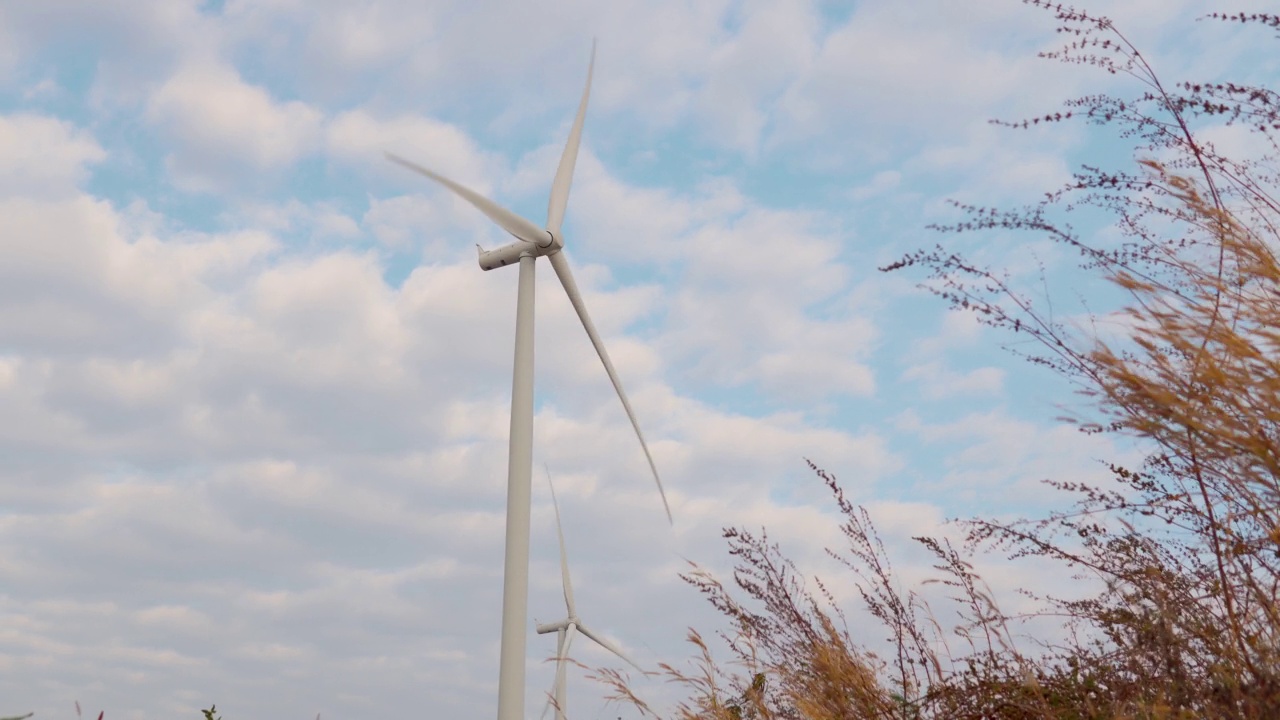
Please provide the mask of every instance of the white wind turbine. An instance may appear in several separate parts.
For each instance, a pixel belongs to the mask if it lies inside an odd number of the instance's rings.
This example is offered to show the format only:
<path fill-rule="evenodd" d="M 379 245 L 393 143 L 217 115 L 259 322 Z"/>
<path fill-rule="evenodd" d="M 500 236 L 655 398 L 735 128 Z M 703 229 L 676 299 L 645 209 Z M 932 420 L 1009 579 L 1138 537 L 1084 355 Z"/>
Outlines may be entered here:
<path fill-rule="evenodd" d="M 644 671 L 630 658 L 614 645 L 592 631 L 582 623 L 576 612 L 561 522 L 553 484 L 548 471 L 548 483 L 551 488 L 559 547 L 562 584 L 567 613 L 564 619 L 554 623 L 540 624 L 535 628 L 538 634 L 557 632 L 556 672 L 552 690 L 556 711 L 555 720 L 565 720 L 565 670 L 569 650 L 576 633 L 579 632 L 642 672 Z M 546 716 L 546 710 L 552 706 L 552 699 L 550 696 L 541 716 Z"/>
<path fill-rule="evenodd" d="M 469 202 L 517 240 L 490 252 L 477 246 L 481 269 L 490 270 L 519 261 L 517 312 L 510 430 L 502 628 L 499 677 L 498 720 L 523 720 L 530 524 L 533 403 L 534 270 L 536 257 L 547 256 L 604 366 L 638 438 L 660 492 L 669 522 L 672 516 L 656 468 L 633 411 L 608 354 L 588 314 L 570 268 L 561 250 L 564 244 L 561 230 L 589 96 L 595 53 L 594 41 L 586 84 L 572 128 L 552 184 L 546 227 L 542 228 L 469 189 L 426 168 L 389 153 L 387 158 L 435 181 Z"/>

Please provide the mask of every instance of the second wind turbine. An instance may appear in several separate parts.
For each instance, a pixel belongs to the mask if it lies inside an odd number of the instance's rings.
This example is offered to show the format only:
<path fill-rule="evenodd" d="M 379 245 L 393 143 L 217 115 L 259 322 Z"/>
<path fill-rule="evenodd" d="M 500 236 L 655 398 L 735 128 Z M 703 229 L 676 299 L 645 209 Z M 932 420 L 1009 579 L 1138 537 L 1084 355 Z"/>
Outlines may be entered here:
<path fill-rule="evenodd" d="M 515 238 L 514 242 L 489 252 L 479 248 L 479 264 L 484 271 L 519 262 L 516 332 L 509 444 L 507 512 L 504 569 L 503 607 L 497 720 L 524 720 L 524 700 L 532 460 L 534 337 L 534 284 L 536 259 L 545 256 L 551 264 L 598 355 L 634 429 L 658 487 L 670 523 L 671 514 L 654 461 L 606 349 L 588 313 L 562 249 L 565 245 L 561 230 L 584 122 L 594 64 L 595 48 L 593 44 L 586 85 L 551 188 L 546 225 L 543 229 L 475 192 L 424 167 L 389 153 L 388 159 L 429 178 L 466 200 Z"/>

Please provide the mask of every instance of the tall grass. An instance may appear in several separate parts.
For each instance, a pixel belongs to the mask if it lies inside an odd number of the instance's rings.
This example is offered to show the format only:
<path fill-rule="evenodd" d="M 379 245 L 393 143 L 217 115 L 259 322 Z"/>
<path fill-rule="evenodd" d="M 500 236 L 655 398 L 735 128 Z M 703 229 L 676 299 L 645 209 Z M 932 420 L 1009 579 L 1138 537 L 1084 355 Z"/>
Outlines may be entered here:
<path fill-rule="evenodd" d="M 1170 88 L 1107 18 L 1037 0 L 1023 1 L 1053 14 L 1069 43 L 1045 57 L 1131 75 L 1145 88 L 1134 98 L 1093 95 L 1066 102 L 1067 111 L 1002 125 L 1015 128 L 1085 119 L 1139 140 L 1137 165 L 1117 168 L 1086 167 L 1042 202 L 1013 212 L 959 205 L 970 220 L 934 229 L 949 233 L 1012 230 L 1039 232 L 1081 253 L 1080 268 L 1129 300 L 1117 313 L 1126 333 L 1106 341 L 1055 321 L 1047 300 L 1018 291 L 1006 273 L 978 266 L 941 246 L 908 255 L 883 270 L 927 269 L 927 287 L 954 307 L 973 310 L 983 323 L 1033 342 L 1027 360 L 1070 379 L 1089 402 L 1089 416 L 1071 417 L 1085 433 L 1116 433 L 1137 439 L 1149 453 L 1140 467 L 1110 466 L 1110 481 L 1096 485 L 1061 477 L 1048 482 L 1074 499 L 1069 506 L 1040 518 L 1013 522 L 979 518 L 963 522 L 964 547 L 927 536 L 915 539 L 935 557 L 938 580 L 951 588 L 962 625 L 947 629 L 916 589 L 902 589 L 867 511 L 847 501 L 835 477 L 811 463 L 841 513 L 845 548 L 834 551 L 857 580 L 863 605 L 890 635 L 890 652 L 877 651 L 850 636 L 842 610 L 818 579 L 808 583 L 767 535 L 730 527 L 724 534 L 737 566 L 730 586 L 696 567 L 684 576 L 727 620 L 727 660 L 718 660 L 703 635 L 691 630 L 695 671 L 664 663 L 659 673 L 682 688 L 687 699 L 668 712 L 646 705 L 619 674 L 599 668 L 595 676 L 645 716 L 717 720 L 1124 718 L 1280 718 L 1280 286 L 1280 206 L 1276 200 L 1275 155 L 1232 160 L 1198 138 L 1195 127 L 1220 122 L 1247 127 L 1275 151 L 1280 121 L 1280 96 L 1268 89 L 1220 82 L 1186 82 Z M 995 551 L 1014 561 L 1088 574 L 1103 581 L 1103 591 L 1081 599 L 1037 595 L 1044 616 L 1062 618 L 1068 637 L 1026 654 L 1014 641 L 1010 617 L 1002 612 L 968 558 Z M 1103 247 L 1053 221 L 1051 211 L 1087 206 L 1113 213 L 1125 240 Z M 1202 19 L 1280 28 L 1280 15 L 1213 13 Z M 955 652 L 944 641 L 954 630 L 967 641 Z"/>

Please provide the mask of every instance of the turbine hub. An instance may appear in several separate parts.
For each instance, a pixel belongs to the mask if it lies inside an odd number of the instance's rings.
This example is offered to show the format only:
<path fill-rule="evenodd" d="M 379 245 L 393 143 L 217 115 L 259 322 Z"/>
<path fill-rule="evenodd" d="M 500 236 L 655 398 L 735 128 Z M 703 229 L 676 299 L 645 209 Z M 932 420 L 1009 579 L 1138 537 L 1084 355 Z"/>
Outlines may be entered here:
<path fill-rule="evenodd" d="M 564 245 L 564 239 L 560 232 L 548 230 L 547 232 L 549 236 L 550 242 L 546 245 L 539 244 L 544 250 L 543 255 L 550 255 L 555 253 L 562 249 Z"/>

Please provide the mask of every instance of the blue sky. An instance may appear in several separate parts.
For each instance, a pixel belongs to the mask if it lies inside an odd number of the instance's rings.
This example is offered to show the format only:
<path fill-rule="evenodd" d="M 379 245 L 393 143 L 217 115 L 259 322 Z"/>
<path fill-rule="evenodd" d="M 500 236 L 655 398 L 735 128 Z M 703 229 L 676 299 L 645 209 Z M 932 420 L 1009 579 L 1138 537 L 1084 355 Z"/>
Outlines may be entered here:
<path fill-rule="evenodd" d="M 0 712 L 68 718 L 75 701 L 115 718 L 191 717 L 215 701 L 229 718 L 491 717 L 495 707 L 515 269 L 480 272 L 473 247 L 506 242 L 476 210 L 382 158 L 386 149 L 427 164 L 538 222 L 579 95 L 593 36 L 599 41 L 594 87 L 565 226 L 567 253 L 654 451 L 676 518 L 669 528 L 625 415 L 549 267 L 538 267 L 535 466 L 548 465 L 557 482 L 580 615 L 648 667 L 689 657 L 685 630 L 723 627 L 678 575 L 686 558 L 725 572 L 724 525 L 765 526 L 807 573 L 820 573 L 852 609 L 857 591 L 822 552 L 840 541 L 832 505 L 803 457 L 840 476 L 851 499 L 870 508 L 906 581 L 930 574 L 910 536 L 951 532 L 941 521 L 978 512 L 1033 515 L 1057 501 L 1038 480 L 1100 477 L 1098 459 L 1123 460 L 1134 452 L 1055 423 L 1061 406 L 1080 406 L 1064 382 L 1023 365 L 998 347 L 1005 340 L 917 288 L 918 276 L 874 269 L 941 238 L 1034 288 L 1043 262 L 1063 315 L 1076 315 L 1070 257 L 1038 236 L 939 237 L 923 226 L 958 219 L 946 198 L 1011 207 L 1059 186 L 1080 161 L 1126 166 L 1132 152 L 1101 130 L 1076 123 L 1016 132 L 986 122 L 1041 114 L 1084 92 L 1136 92 L 1134 81 L 1034 58 L 1058 43 L 1051 15 L 1010 0 L 821 2 L 546 1 L 71 1 L 1 4 L 0 11 L 0 523 Z M 1279 64 L 1264 32 L 1193 20 L 1219 4 L 1186 0 L 1114 0 L 1089 6 L 1112 17 L 1164 77 L 1273 82 Z M 534 487 L 530 620 L 561 617 L 551 496 L 539 474 Z M 1016 586 L 1071 588 L 1058 569 L 1004 566 L 991 557 L 980 568 L 1013 609 Z M 569 673 L 571 717 L 631 717 L 578 672 Z M 528 709 L 535 716 L 551 679 L 551 637 L 529 638 Z M 660 706 L 676 698 L 661 680 L 637 679 L 636 690 Z M 589 665 L 608 659 L 582 641 L 574 654 Z M 1215 139 L 1249 150 L 1240 135 L 1218 129 Z M 1265 9 L 1264 0 L 1240 0 L 1232 10 Z M 873 643 L 882 631 L 854 624 Z"/>

